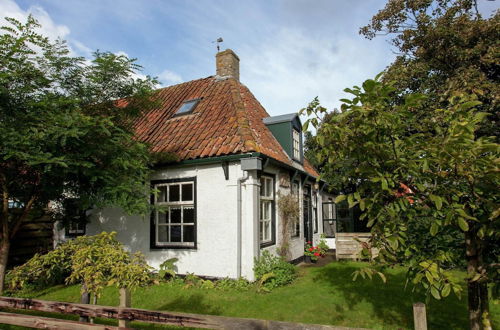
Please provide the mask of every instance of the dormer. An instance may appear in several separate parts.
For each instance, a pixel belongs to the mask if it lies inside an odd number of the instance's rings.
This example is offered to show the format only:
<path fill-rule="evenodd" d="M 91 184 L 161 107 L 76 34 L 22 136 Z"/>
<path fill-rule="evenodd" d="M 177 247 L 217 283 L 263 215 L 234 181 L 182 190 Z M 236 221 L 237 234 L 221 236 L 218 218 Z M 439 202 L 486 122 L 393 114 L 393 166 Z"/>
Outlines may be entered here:
<path fill-rule="evenodd" d="M 303 150 L 302 124 L 297 113 L 264 118 L 263 122 L 281 145 L 285 151 L 293 160 L 302 164 L 304 159 Z"/>

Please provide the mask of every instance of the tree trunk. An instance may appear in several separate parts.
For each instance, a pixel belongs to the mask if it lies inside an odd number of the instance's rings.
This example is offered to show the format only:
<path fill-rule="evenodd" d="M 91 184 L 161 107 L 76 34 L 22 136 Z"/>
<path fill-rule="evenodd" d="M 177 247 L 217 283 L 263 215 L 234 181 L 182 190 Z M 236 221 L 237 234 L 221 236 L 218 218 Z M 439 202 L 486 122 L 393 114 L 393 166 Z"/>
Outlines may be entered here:
<path fill-rule="evenodd" d="M 476 281 L 472 281 L 469 279 L 467 284 L 468 294 L 468 302 L 469 322 L 471 330 L 481 330 L 481 303 L 479 287 L 479 283 Z"/>
<path fill-rule="evenodd" d="M 486 282 L 482 282 L 481 281 L 479 290 L 480 290 L 481 311 L 482 313 L 481 317 L 482 319 L 482 325 L 484 330 L 491 330 L 492 328 L 490 316 L 489 311 L 489 306 L 488 285 Z"/>
<path fill-rule="evenodd" d="M 465 233 L 465 234 L 468 279 L 467 280 L 468 302 L 469 322 L 471 330 L 483 330 L 491 329 L 489 318 L 489 308 L 487 283 L 480 280 L 472 281 L 473 276 L 478 273 L 481 265 L 480 247 L 476 235 L 472 230 Z"/>
<path fill-rule="evenodd" d="M 8 238 L 8 237 L 3 239 L 0 243 L 0 296 L 2 296 L 4 291 L 4 285 L 7 266 L 10 247 L 10 242 Z"/>

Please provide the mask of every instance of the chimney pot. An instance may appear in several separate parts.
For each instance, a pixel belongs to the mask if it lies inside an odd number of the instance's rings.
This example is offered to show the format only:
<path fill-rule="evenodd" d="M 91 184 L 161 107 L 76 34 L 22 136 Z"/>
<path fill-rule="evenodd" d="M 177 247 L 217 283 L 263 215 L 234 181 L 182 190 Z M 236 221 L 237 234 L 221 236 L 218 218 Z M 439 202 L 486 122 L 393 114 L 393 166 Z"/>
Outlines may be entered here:
<path fill-rule="evenodd" d="M 227 49 L 223 51 L 216 54 L 216 75 L 223 77 L 231 77 L 239 81 L 239 58 L 231 49 Z"/>

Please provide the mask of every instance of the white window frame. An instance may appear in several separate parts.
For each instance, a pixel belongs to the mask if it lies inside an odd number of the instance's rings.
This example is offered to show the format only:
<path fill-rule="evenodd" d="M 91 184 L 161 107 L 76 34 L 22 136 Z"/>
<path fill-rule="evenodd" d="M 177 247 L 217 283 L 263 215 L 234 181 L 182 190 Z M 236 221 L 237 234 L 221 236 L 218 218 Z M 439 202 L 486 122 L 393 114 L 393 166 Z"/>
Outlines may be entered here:
<path fill-rule="evenodd" d="M 260 188 L 259 213 L 259 237 L 261 245 L 270 245 L 274 244 L 274 224 L 275 218 L 274 214 L 275 206 L 275 181 L 274 177 L 266 175 L 262 175 L 260 179 L 261 184 Z M 267 228 L 266 232 L 264 230 Z"/>
<path fill-rule="evenodd" d="M 298 160 L 302 159 L 301 158 L 300 141 L 300 134 L 298 130 L 294 129 L 292 129 L 292 133 L 293 151 L 293 157 Z"/>
<path fill-rule="evenodd" d="M 154 188 L 160 190 L 166 186 L 165 196 L 160 192 L 154 196 L 154 201 L 155 205 L 161 208 L 154 211 L 154 224 L 155 228 L 154 243 L 154 247 L 158 248 L 167 247 L 181 247 L 192 248 L 196 247 L 196 201 L 196 182 L 192 179 L 187 179 L 185 180 L 175 180 L 154 184 Z M 171 232 L 173 226 L 180 226 L 180 242 L 172 242 L 171 237 Z M 169 201 L 170 195 L 170 190 L 172 186 L 179 186 L 179 201 Z M 185 227 L 193 227 L 193 241 L 184 242 L 184 231 Z M 193 208 L 193 222 L 184 223 L 184 209 Z M 182 191 L 186 185 L 191 185 L 192 196 L 190 200 L 183 200 Z M 175 223 L 171 222 L 171 209 L 180 209 L 180 223 Z M 167 241 L 160 241 L 159 234 L 161 227 L 167 227 Z M 160 214 L 164 214 L 166 222 L 160 222 Z M 163 201 L 159 200 L 160 196 L 164 196 Z"/>

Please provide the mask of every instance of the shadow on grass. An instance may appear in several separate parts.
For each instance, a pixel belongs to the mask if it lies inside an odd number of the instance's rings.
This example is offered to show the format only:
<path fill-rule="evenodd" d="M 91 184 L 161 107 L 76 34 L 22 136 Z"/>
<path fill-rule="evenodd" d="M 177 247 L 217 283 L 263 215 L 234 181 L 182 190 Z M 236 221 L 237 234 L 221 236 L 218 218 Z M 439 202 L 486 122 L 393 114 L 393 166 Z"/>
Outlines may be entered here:
<path fill-rule="evenodd" d="M 216 315 L 221 315 L 222 311 L 219 307 L 214 306 L 213 304 L 205 303 L 206 296 L 199 293 L 194 293 L 187 296 L 179 297 L 172 301 L 160 307 L 160 310 L 173 311 L 177 311 L 187 313 L 203 314 Z"/>
<path fill-rule="evenodd" d="M 346 305 L 336 307 L 336 313 L 342 313 L 345 309 L 354 310 L 359 303 L 366 303 L 371 306 L 375 315 L 384 320 L 384 324 L 391 324 L 403 326 L 407 328 L 413 328 L 413 302 L 425 302 L 425 294 L 421 291 L 412 292 L 411 283 L 405 290 L 406 275 L 404 271 L 390 270 L 384 273 L 388 279 L 386 284 L 377 276 L 371 280 L 359 278 L 355 281 L 352 280 L 352 273 L 362 267 L 348 262 L 337 262 L 333 264 L 311 270 L 315 279 L 330 284 L 333 291 L 340 293 L 345 297 Z M 431 300 L 426 304 L 429 328 L 442 329 L 467 329 L 467 323 L 466 296 L 460 300 L 455 296 L 450 296 L 440 301 Z"/>

